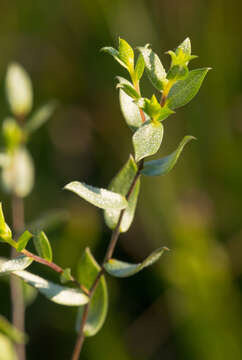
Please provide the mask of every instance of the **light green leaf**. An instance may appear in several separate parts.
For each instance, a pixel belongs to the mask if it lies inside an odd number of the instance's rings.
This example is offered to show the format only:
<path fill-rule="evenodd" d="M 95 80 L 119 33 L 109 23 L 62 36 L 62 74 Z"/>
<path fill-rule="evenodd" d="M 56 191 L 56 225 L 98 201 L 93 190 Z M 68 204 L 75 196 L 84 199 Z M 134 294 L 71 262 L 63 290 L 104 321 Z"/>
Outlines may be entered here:
<path fill-rule="evenodd" d="M 14 346 L 11 340 L 6 336 L 2 334 L 0 334 L 0 350 L 1 348 L 0 355 L 0 360 L 18 360 L 17 355 L 15 351 Z"/>
<path fill-rule="evenodd" d="M 37 252 L 39 256 L 50 262 L 52 261 L 52 249 L 49 241 L 46 235 L 43 231 L 39 232 L 36 237 L 35 235 L 34 237 L 34 245 Z"/>
<path fill-rule="evenodd" d="M 26 247 L 28 242 L 32 237 L 33 236 L 27 229 L 19 238 L 16 245 L 16 249 L 19 253 L 20 252 Z"/>
<path fill-rule="evenodd" d="M 178 147 L 174 152 L 167 156 L 158 160 L 154 160 L 147 162 L 144 163 L 144 167 L 142 171 L 142 174 L 149 176 L 153 176 L 164 175 L 168 173 L 175 165 L 184 147 L 187 143 L 193 139 L 196 139 L 192 136 L 185 136 L 181 142 Z"/>
<path fill-rule="evenodd" d="M 128 96 L 124 91 L 120 89 L 120 91 L 119 95 L 121 111 L 126 122 L 131 129 L 134 130 L 138 129 L 142 124 L 142 120 L 138 106 L 133 101 L 132 97 Z"/>
<path fill-rule="evenodd" d="M 16 63 L 13 63 L 8 66 L 6 78 L 6 91 L 9 104 L 14 115 L 18 117 L 26 116 L 31 110 L 32 106 L 33 96 L 31 80 L 28 74 L 20 64 Z"/>
<path fill-rule="evenodd" d="M 113 56 L 115 60 L 121 64 L 121 65 L 127 69 L 127 65 L 120 59 L 119 55 L 119 51 L 112 47 L 103 47 L 101 50 L 101 51 L 106 52 L 112 56 Z"/>
<path fill-rule="evenodd" d="M 23 132 L 22 130 L 16 121 L 16 120 L 10 117 L 7 117 L 3 122 L 2 127 L 2 131 L 6 147 L 8 152 L 13 152 L 20 144 L 23 140 Z"/>
<path fill-rule="evenodd" d="M 136 163 L 131 155 L 126 163 L 116 176 L 112 181 L 109 187 L 110 190 L 121 194 L 122 195 L 126 196 L 138 169 Z M 126 232 L 129 228 L 133 220 L 137 202 L 140 186 L 140 179 L 138 179 L 134 188 L 128 201 L 128 205 L 124 212 L 122 220 L 120 226 L 120 232 Z M 116 227 L 120 214 L 120 210 L 105 210 L 104 215 L 107 226 L 112 229 Z"/>
<path fill-rule="evenodd" d="M 49 120 L 49 119 L 53 114 L 57 106 L 57 102 L 53 102 L 55 101 L 52 102 L 41 107 L 36 111 L 28 121 L 24 127 L 25 132 L 29 135 L 35 131 L 39 128 L 46 122 Z"/>
<path fill-rule="evenodd" d="M 176 82 L 171 89 L 168 95 L 167 100 L 168 105 L 170 109 L 174 109 L 183 106 L 192 100 L 199 90 L 206 75 L 210 68 L 200 68 L 202 69 L 191 70 L 185 80 L 181 80 Z"/>
<path fill-rule="evenodd" d="M 67 269 L 63 269 L 65 270 L 61 273 L 60 278 L 61 283 L 64 284 L 68 282 L 73 280 L 71 273 L 71 269 L 69 268 L 65 268 Z"/>
<path fill-rule="evenodd" d="M 4 317 L 0 315 L 0 333 L 4 334 L 5 335 L 14 342 L 19 344 L 26 343 L 28 336 L 25 334 L 20 331 L 15 327 Z M 1 350 L 2 352 L 2 348 L 0 348 Z"/>
<path fill-rule="evenodd" d="M 166 77 L 166 72 L 157 54 L 154 53 L 150 48 L 146 46 L 147 47 L 139 47 L 138 49 L 141 53 L 143 57 L 145 64 L 146 69 L 148 76 L 154 87 L 158 89 L 159 91 L 163 90 L 164 86 L 167 82 Z"/>
<path fill-rule="evenodd" d="M 154 94 L 150 99 L 145 98 L 141 98 L 136 102 L 139 107 L 144 110 L 145 113 L 152 119 L 159 120 L 157 121 L 162 121 L 174 113 L 167 105 L 166 102 L 164 106 L 161 106 L 158 102 Z"/>
<path fill-rule="evenodd" d="M 24 280 L 28 284 L 32 286 L 45 296 L 50 300 L 58 304 L 69 306 L 80 306 L 86 304 L 89 300 L 87 296 L 81 291 L 73 288 L 65 287 L 44 279 L 38 276 L 26 271 L 16 271 L 12 273 L 12 274 L 17 276 Z"/>
<path fill-rule="evenodd" d="M 28 195 L 31 191 L 33 187 L 34 183 L 34 166 L 31 155 L 29 153 L 26 148 L 22 146 L 21 148 L 14 152 L 8 165 L 3 168 L 2 175 L 2 179 L 3 185 L 6 191 L 11 193 L 11 192 L 15 194 L 20 197 L 24 197 Z"/>
<path fill-rule="evenodd" d="M 120 60 L 124 63 L 129 71 L 132 72 L 134 67 L 134 53 L 132 47 L 123 39 L 119 38 L 119 56 Z"/>
<path fill-rule="evenodd" d="M 95 206 L 104 209 L 116 209 L 120 210 L 126 208 L 128 204 L 125 198 L 119 194 L 110 191 L 105 189 L 95 187 L 75 181 L 66 185 L 63 189 L 69 190 L 73 192 Z"/>
<path fill-rule="evenodd" d="M 31 305 L 35 300 L 38 294 L 38 291 L 36 289 L 24 282 L 22 282 L 23 287 L 23 291 L 24 303 L 26 307 Z"/>
<path fill-rule="evenodd" d="M 93 336 L 100 330 L 104 323 L 107 314 L 108 306 L 108 296 L 107 287 L 104 275 L 102 275 L 98 285 L 92 298 L 89 307 L 89 311 L 87 320 L 84 328 L 84 332 L 85 336 Z M 83 284 L 86 288 L 90 289 L 99 272 L 101 269 L 95 260 L 88 248 L 86 248 L 84 253 L 80 261 L 78 268 L 78 278 L 79 282 Z M 77 318 L 76 327 L 77 332 L 79 332 L 83 312 L 83 308 L 80 308 Z"/>
<path fill-rule="evenodd" d="M 139 54 L 135 67 L 135 76 L 136 80 L 140 80 L 143 74 L 145 67 L 145 63 L 142 55 L 140 54 Z"/>
<path fill-rule="evenodd" d="M 142 262 L 137 264 L 134 264 L 128 263 L 114 259 L 110 259 L 104 266 L 105 269 L 110 275 L 121 278 L 131 276 L 139 272 L 146 267 L 147 267 L 155 263 L 168 248 L 164 247 L 163 247 L 156 250 L 150 255 Z"/>
<path fill-rule="evenodd" d="M 12 232 L 8 225 L 7 224 L 5 220 L 5 219 L 2 207 L 2 203 L 0 201 L 0 241 L 6 242 L 4 241 L 11 239 L 12 239 Z"/>
<path fill-rule="evenodd" d="M 132 139 L 135 151 L 135 160 L 138 161 L 148 156 L 150 156 L 156 153 L 159 149 L 162 141 L 163 135 L 163 127 L 161 123 L 157 121 L 147 121 L 135 132 Z"/>
<path fill-rule="evenodd" d="M 20 256 L 2 263 L 1 265 L 0 263 L 0 276 L 4 276 L 16 271 L 21 270 L 23 270 L 29 266 L 30 266 L 33 261 L 32 259 L 24 255 L 22 255 Z"/>
<path fill-rule="evenodd" d="M 119 82 L 116 87 L 121 89 L 129 96 L 135 99 L 139 99 L 140 97 L 140 96 L 134 87 L 132 83 L 125 79 L 121 77 L 117 76 L 117 78 Z"/>

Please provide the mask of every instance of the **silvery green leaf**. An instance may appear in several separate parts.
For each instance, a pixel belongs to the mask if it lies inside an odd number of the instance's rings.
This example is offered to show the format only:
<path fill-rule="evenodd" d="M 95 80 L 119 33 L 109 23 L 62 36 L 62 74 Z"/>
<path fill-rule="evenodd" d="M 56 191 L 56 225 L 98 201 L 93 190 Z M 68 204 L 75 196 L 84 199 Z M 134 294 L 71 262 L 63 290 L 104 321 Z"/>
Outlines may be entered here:
<path fill-rule="evenodd" d="M 140 97 L 140 96 L 134 87 L 132 83 L 127 80 L 126 79 L 119 76 L 117 76 L 117 78 L 119 82 L 116 87 L 121 89 L 129 96 L 135 99 L 139 99 Z"/>
<path fill-rule="evenodd" d="M 156 250 L 151 254 L 143 261 L 141 263 L 135 264 L 128 263 L 114 259 L 110 259 L 104 266 L 105 269 L 110 275 L 121 278 L 131 276 L 139 272 L 146 267 L 147 267 L 153 264 L 157 261 L 158 261 L 161 256 L 164 252 L 164 251 L 169 250 L 165 247 L 163 247 Z"/>
<path fill-rule="evenodd" d="M 104 209 L 116 209 L 120 210 L 126 208 L 128 204 L 124 196 L 114 192 L 105 189 L 99 188 L 94 187 L 80 182 L 74 181 L 65 186 L 64 189 L 71 191 L 75 193 L 79 196 L 95 206 Z"/>
<path fill-rule="evenodd" d="M 89 299 L 81 290 L 62 286 L 42 278 L 29 272 L 22 270 L 24 271 L 16 271 L 12 273 L 23 280 L 28 284 L 32 286 L 49 299 L 49 300 L 58 304 L 69 306 L 79 306 L 83 305 L 87 303 Z"/>
<path fill-rule="evenodd" d="M 112 47 L 103 47 L 101 50 L 101 51 L 106 52 L 112 56 L 113 56 L 115 60 L 121 64 L 121 65 L 127 69 L 127 65 L 120 59 L 119 55 L 119 51 Z"/>
<path fill-rule="evenodd" d="M 163 90 L 164 86 L 167 82 L 166 77 L 166 72 L 157 54 L 152 51 L 148 46 L 144 47 L 138 47 L 138 49 L 141 53 L 143 57 L 145 64 L 146 69 L 148 76 L 154 87 L 160 91 Z"/>
<path fill-rule="evenodd" d="M 169 155 L 160 159 L 156 160 L 149 161 L 144 163 L 144 167 L 142 171 L 142 174 L 149 176 L 153 176 L 164 175 L 168 173 L 175 165 L 184 147 L 190 140 L 195 139 L 193 136 L 185 136 L 181 142 L 176 150 Z"/>
<path fill-rule="evenodd" d="M 134 102 L 132 97 L 128 96 L 124 91 L 120 89 L 119 95 L 121 111 L 127 124 L 132 130 L 136 130 L 137 129 L 141 126 L 143 122 L 142 121 L 141 115 L 138 107 Z"/>
<path fill-rule="evenodd" d="M 38 255 L 46 260 L 51 262 L 52 260 L 52 249 L 49 241 L 46 235 L 43 231 L 41 231 L 35 236 L 34 237 L 34 245 Z"/>
<path fill-rule="evenodd" d="M 110 190 L 121 194 L 122 195 L 126 196 L 136 174 L 138 169 L 136 163 L 131 155 L 126 163 L 116 176 L 112 181 L 109 187 Z M 120 226 L 120 232 L 126 232 L 129 228 L 133 220 L 137 202 L 139 192 L 140 184 L 140 179 L 138 179 L 130 197 L 128 201 L 128 205 L 124 212 L 122 220 Z M 111 210 L 109 209 L 104 212 L 105 221 L 108 227 L 112 229 L 116 227 L 120 214 L 120 210 Z"/>
<path fill-rule="evenodd" d="M 16 271 L 25 269 L 29 266 L 30 266 L 33 261 L 34 260 L 24 255 L 21 255 L 17 257 L 9 260 L 0 264 L 0 276 L 4 276 Z"/>
<path fill-rule="evenodd" d="M 89 309 L 88 317 L 84 328 L 84 332 L 85 336 L 93 336 L 100 330 L 104 323 L 106 318 L 108 307 L 108 296 L 107 287 L 104 275 L 102 275 L 94 294 L 90 302 Z M 78 268 L 78 278 L 79 282 L 85 286 L 86 288 L 90 289 L 99 272 L 101 269 L 95 260 L 88 248 L 86 248 L 84 253 L 79 263 Z M 83 308 L 80 308 L 78 314 L 76 324 L 76 331 L 79 332 L 83 312 Z"/>
<path fill-rule="evenodd" d="M 6 80 L 6 91 L 8 100 L 12 111 L 14 115 L 18 117 L 25 116 L 31 111 L 33 98 L 33 94 L 31 80 L 28 74 L 20 64 L 16 63 L 11 63 L 8 67 L 7 71 Z"/>
<path fill-rule="evenodd" d="M 71 269 L 69 268 L 65 268 L 67 269 L 63 269 L 65 270 L 61 273 L 60 278 L 61 283 L 64 284 L 68 282 L 73 280 L 71 273 Z"/>
<path fill-rule="evenodd" d="M 20 197 L 26 197 L 31 191 L 33 187 L 34 183 L 34 165 L 30 154 L 24 146 L 15 151 L 11 158 L 11 160 L 9 164 L 3 168 L 2 173 L 2 182 L 4 187 L 7 192 L 11 192 L 15 194 Z"/>
<path fill-rule="evenodd" d="M 187 37 L 178 47 L 178 49 L 182 49 L 183 52 L 188 55 L 191 55 L 191 42 L 189 37 Z"/>
<path fill-rule="evenodd" d="M 135 160 L 138 161 L 148 156 L 150 156 L 156 153 L 159 149 L 162 141 L 163 135 L 163 126 L 160 122 L 156 121 L 147 121 L 134 133 L 133 138 L 132 137 L 135 153 Z"/>
<path fill-rule="evenodd" d="M 44 105 L 41 107 L 36 111 L 34 113 L 25 125 L 24 128 L 24 129 L 28 135 L 32 134 L 35 131 L 48 121 L 49 119 L 53 114 L 57 106 L 57 102 L 52 101 L 54 102 Z"/>
<path fill-rule="evenodd" d="M 198 69 L 190 71 L 187 77 L 183 80 L 178 81 L 174 84 L 169 93 L 167 99 L 167 103 L 170 109 L 175 109 L 185 105 L 186 104 L 192 100 L 199 90 L 206 75 L 210 68 L 200 68 L 202 69 Z"/>

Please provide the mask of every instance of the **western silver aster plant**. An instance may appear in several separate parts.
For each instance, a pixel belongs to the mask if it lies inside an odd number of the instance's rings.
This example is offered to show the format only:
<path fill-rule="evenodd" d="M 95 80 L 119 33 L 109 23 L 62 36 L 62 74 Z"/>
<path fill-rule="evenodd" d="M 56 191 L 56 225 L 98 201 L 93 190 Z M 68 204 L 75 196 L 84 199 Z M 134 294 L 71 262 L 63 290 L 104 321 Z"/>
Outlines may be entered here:
<path fill-rule="evenodd" d="M 53 262 L 51 246 L 44 232 L 34 233 L 34 240 L 37 254 L 32 253 L 26 249 L 27 243 L 33 235 L 27 230 L 23 231 L 18 239 L 13 239 L 11 230 L 5 221 L 1 207 L 0 211 L 0 233 L 1 241 L 9 244 L 20 254 L 17 258 L 0 261 L 0 275 L 11 275 L 20 278 L 43 294 L 51 301 L 64 305 L 78 307 L 78 311 L 76 323 L 77 339 L 71 359 L 75 360 L 79 359 L 81 351 L 85 338 L 93 336 L 102 328 L 106 318 L 108 307 L 108 294 L 106 280 L 106 274 L 119 278 L 131 276 L 156 262 L 168 248 L 164 246 L 154 251 L 138 264 L 133 264 L 113 258 L 114 251 L 120 234 L 129 230 L 134 218 L 136 206 L 140 190 L 140 184 L 142 176 L 161 176 L 169 172 L 175 165 L 185 145 L 195 137 L 189 135 L 184 137 L 172 153 L 160 159 L 146 160 L 151 156 L 156 154 L 160 148 L 163 137 L 163 121 L 175 114 L 175 110 L 185 105 L 193 99 L 198 92 L 207 73 L 210 68 L 201 68 L 189 71 L 189 62 L 197 57 L 191 54 L 191 43 L 188 37 L 173 51 L 167 51 L 171 58 L 170 69 L 166 71 L 159 57 L 148 44 L 137 48 L 138 55 L 136 60 L 133 48 L 124 39 L 120 38 L 118 48 L 105 47 L 101 50 L 111 55 L 119 64 L 127 70 L 130 78 L 117 77 L 121 110 L 124 118 L 131 131 L 134 153 L 130 154 L 126 162 L 118 173 L 111 181 L 108 189 L 99 188 L 76 181 L 67 184 L 65 188 L 97 207 L 103 209 L 106 224 L 112 231 L 111 238 L 102 263 L 98 264 L 89 248 L 85 249 L 79 262 L 76 277 L 72 276 L 70 268 L 64 269 Z M 18 95 L 18 86 L 7 83 L 8 92 L 16 95 L 15 100 L 13 95 L 9 97 L 10 106 L 21 118 L 22 113 L 32 106 L 28 80 L 25 85 L 25 91 Z M 62 285 L 53 283 L 26 270 L 33 261 L 37 261 L 59 273 Z M 145 71 L 157 94 L 150 97 L 144 97 L 141 92 L 140 81 Z M 19 142 L 19 129 L 15 121 L 13 126 L 15 135 L 10 137 L 9 144 Z M 40 123 L 36 120 L 26 124 L 27 131 L 32 131 Z M 63 284 L 72 282 L 72 287 Z"/>

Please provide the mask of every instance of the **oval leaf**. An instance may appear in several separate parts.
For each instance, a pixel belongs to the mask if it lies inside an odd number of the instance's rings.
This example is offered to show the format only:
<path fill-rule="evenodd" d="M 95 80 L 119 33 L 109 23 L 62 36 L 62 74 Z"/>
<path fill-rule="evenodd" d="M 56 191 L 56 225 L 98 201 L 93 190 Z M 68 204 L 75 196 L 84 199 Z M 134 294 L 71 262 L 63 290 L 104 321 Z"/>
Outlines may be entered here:
<path fill-rule="evenodd" d="M 56 102 L 52 102 L 50 103 L 45 105 L 40 108 L 34 113 L 30 119 L 26 124 L 24 128 L 24 129 L 28 135 L 32 133 L 42 126 L 45 122 L 47 122 L 54 112 L 56 108 L 57 104 Z"/>
<path fill-rule="evenodd" d="M 22 66 L 16 63 L 11 63 L 8 68 L 6 78 L 6 91 L 8 100 L 12 111 L 14 115 L 18 117 L 25 116 L 31 111 L 33 98 L 31 81 L 29 76 Z"/>
<path fill-rule="evenodd" d="M 52 249 L 48 239 L 46 235 L 43 231 L 40 231 L 34 238 L 34 245 L 37 252 L 39 256 L 51 262 L 52 260 Z"/>
<path fill-rule="evenodd" d="M 128 263 L 114 259 L 110 259 L 104 266 L 105 270 L 112 276 L 122 278 L 131 276 L 139 272 L 144 268 L 149 266 L 155 263 L 168 248 L 164 247 L 163 247 L 156 250 L 150 255 L 142 262 L 137 264 L 134 264 Z"/>
<path fill-rule="evenodd" d="M 122 62 L 126 65 L 129 71 L 133 71 L 132 70 L 134 66 L 134 53 L 132 47 L 123 39 L 119 38 L 119 57 Z"/>
<path fill-rule="evenodd" d="M 22 255 L 18 257 L 7 261 L 0 264 L 0 276 L 4 276 L 9 274 L 15 271 L 22 270 L 23 270 L 29 266 L 30 266 L 33 261 L 32 259 L 24 255 Z"/>
<path fill-rule="evenodd" d="M 162 124 L 157 121 L 147 121 L 134 133 L 133 138 L 133 142 L 135 153 L 135 160 L 138 161 L 148 156 L 150 156 L 156 153 L 159 149 L 162 141 L 163 135 L 163 128 Z"/>
<path fill-rule="evenodd" d="M 0 355 L 0 360 L 18 360 L 17 355 L 15 351 L 14 346 L 11 340 L 6 336 L 0 333 L 0 350 L 1 348 Z"/>
<path fill-rule="evenodd" d="M 89 307 L 89 311 L 87 320 L 84 328 L 84 332 L 85 336 L 93 336 L 100 330 L 104 323 L 107 314 L 108 304 L 108 296 L 107 287 L 104 275 L 102 275 L 98 285 L 92 298 Z M 78 268 L 78 279 L 86 288 L 90 289 L 99 272 L 101 269 L 95 260 L 88 248 L 86 248 L 84 253 L 80 261 Z M 79 332 L 83 312 L 83 308 L 80 308 L 77 318 L 76 327 L 77 332 Z"/>
<path fill-rule="evenodd" d="M 108 190 L 91 186 L 84 183 L 74 181 L 65 186 L 64 189 L 69 190 L 75 193 L 90 203 L 100 208 L 105 209 L 116 209 L 120 210 L 126 208 L 128 204 L 124 196 Z"/>
<path fill-rule="evenodd" d="M 89 299 L 81 290 L 65 287 L 44 279 L 38 276 L 26 271 L 16 271 L 11 273 L 19 277 L 23 280 L 28 284 L 35 288 L 50 300 L 58 304 L 69 306 L 78 306 L 83 305 L 87 303 Z"/>
<path fill-rule="evenodd" d="M 156 160 L 149 161 L 144 163 L 144 167 L 142 171 L 142 174 L 149 176 L 155 176 L 167 174 L 175 165 L 184 147 L 187 143 L 193 139 L 196 139 L 192 136 L 185 136 L 175 151 L 169 155 L 163 158 Z"/>
<path fill-rule="evenodd" d="M 175 109 L 185 105 L 193 99 L 199 90 L 206 75 L 210 68 L 200 68 L 202 69 L 191 70 L 185 80 L 181 80 L 176 82 L 171 89 L 168 95 L 167 99 L 167 103 L 170 109 Z"/>
<path fill-rule="evenodd" d="M 28 195 L 31 191 L 33 187 L 34 183 L 34 167 L 31 155 L 29 153 L 25 147 L 21 147 L 19 150 L 14 153 L 9 164 L 3 168 L 2 175 L 3 184 L 7 192 L 11 192 L 15 193 L 18 197 L 24 197 Z"/>
<path fill-rule="evenodd" d="M 159 91 L 163 90 L 164 86 L 167 82 L 166 77 L 166 72 L 157 54 L 154 53 L 151 49 L 146 46 L 147 47 L 139 47 L 138 49 L 141 53 L 143 57 L 145 64 L 146 69 L 148 76 L 154 87 L 158 89 Z"/>
<path fill-rule="evenodd" d="M 128 192 L 129 189 L 136 174 L 138 169 L 136 163 L 131 155 L 130 158 L 112 181 L 109 187 L 110 190 L 117 192 L 125 196 Z M 139 192 L 140 184 L 139 178 L 136 184 L 128 201 L 128 205 L 124 212 L 122 220 L 120 226 L 120 232 L 126 232 L 129 228 L 133 220 L 137 202 Z M 120 214 L 120 210 L 106 210 L 104 213 L 105 221 L 108 227 L 112 229 L 116 227 Z"/>
<path fill-rule="evenodd" d="M 120 103 L 121 111 L 126 122 L 129 127 L 133 130 L 135 130 L 139 128 L 142 124 L 142 120 L 138 106 L 134 103 L 133 98 L 127 95 L 124 91 L 120 89 L 119 97 Z"/>
<path fill-rule="evenodd" d="M 139 81 L 141 78 L 143 74 L 145 67 L 145 65 L 144 60 L 142 55 L 140 54 L 138 57 L 135 67 L 135 75 L 137 80 Z"/>

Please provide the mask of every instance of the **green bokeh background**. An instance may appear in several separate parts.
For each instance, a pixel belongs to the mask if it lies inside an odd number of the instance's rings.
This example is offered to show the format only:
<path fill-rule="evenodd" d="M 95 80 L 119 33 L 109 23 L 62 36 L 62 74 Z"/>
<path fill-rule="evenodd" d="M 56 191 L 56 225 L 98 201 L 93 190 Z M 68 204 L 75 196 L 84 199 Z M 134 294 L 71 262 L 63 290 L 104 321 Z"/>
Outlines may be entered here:
<path fill-rule="evenodd" d="M 4 119 L 9 113 L 4 91 L 4 80 L 7 66 L 10 61 L 19 61 L 30 74 L 34 85 L 35 108 L 51 99 L 59 99 L 60 105 L 49 123 L 33 136 L 30 145 L 36 168 L 36 183 L 33 192 L 25 201 L 27 223 L 50 209 L 68 209 L 69 217 L 65 222 L 48 233 L 54 252 L 54 261 L 64 267 L 72 266 L 73 272 L 85 246 L 90 246 L 98 261 L 102 259 L 110 237 L 110 231 L 105 227 L 101 212 L 72 194 L 62 191 L 63 186 L 73 180 L 82 180 L 93 185 L 105 187 L 126 160 L 131 150 L 131 134 L 121 115 L 114 77 L 127 75 L 112 58 L 99 52 L 100 48 L 107 45 L 116 46 L 119 35 L 136 47 L 150 42 L 154 50 L 161 55 L 163 63 L 168 66 L 169 58 L 164 52 L 175 47 L 187 36 L 191 37 L 193 52 L 200 57 L 191 63 L 191 68 L 209 66 L 213 67 L 197 97 L 165 122 L 165 134 L 159 156 L 172 152 L 185 134 L 192 134 L 199 140 L 187 146 L 174 170 L 165 177 L 143 179 L 136 218 L 129 232 L 121 236 L 116 253 L 120 259 L 132 262 L 139 261 L 158 246 L 168 246 L 171 250 L 158 264 L 129 279 L 117 280 L 108 278 L 110 305 L 107 321 L 99 334 L 86 342 L 81 359 L 86 360 L 161 360 L 238 360 L 242 358 L 241 282 L 242 266 L 242 166 L 242 60 L 241 3 L 237 1 L 213 0 L 208 1 L 196 0 L 181 1 L 173 0 L 68 0 L 16 1 L 0 0 L 0 118 Z M 69 359 L 75 340 L 74 326 L 76 309 L 55 305 L 41 296 L 27 309 L 26 326 L 30 338 L 27 348 L 27 359 Z M 0 282 L 1 314 L 11 318 L 8 283 Z M 32 271 L 57 281 L 56 274 L 34 263 Z M 1 197 L 10 225 L 11 221 L 10 198 L 1 191 Z M 150 97 L 152 89 L 145 78 L 141 85 L 143 93 Z M 0 256 L 7 256 L 10 250 L 3 244 L 0 249 Z"/>

